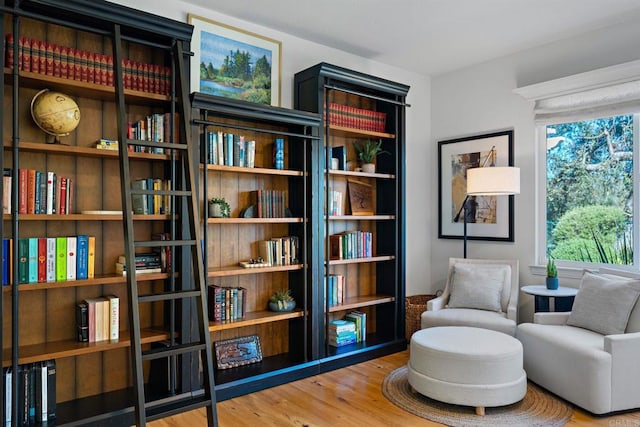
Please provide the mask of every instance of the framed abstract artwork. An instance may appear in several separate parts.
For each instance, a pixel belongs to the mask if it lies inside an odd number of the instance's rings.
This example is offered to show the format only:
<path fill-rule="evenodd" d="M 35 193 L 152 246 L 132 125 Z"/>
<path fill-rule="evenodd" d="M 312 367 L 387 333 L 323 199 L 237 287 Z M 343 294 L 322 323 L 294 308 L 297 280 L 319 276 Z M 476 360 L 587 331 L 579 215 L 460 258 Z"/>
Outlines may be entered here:
<path fill-rule="evenodd" d="M 439 219 L 438 238 L 463 239 L 463 231 L 464 213 L 463 206 L 466 196 L 466 170 L 472 168 L 498 166 L 513 166 L 513 130 L 496 132 L 447 140 L 438 142 L 438 150 L 439 168 L 438 172 L 439 196 Z M 473 209 L 467 212 L 467 240 L 514 241 L 514 196 L 503 196 L 472 196 L 471 202 Z"/>
<path fill-rule="evenodd" d="M 191 90 L 226 97 L 245 100 L 251 102 L 276 106 L 280 106 L 281 42 L 253 33 L 195 15 L 189 13 L 188 22 L 194 26 L 191 48 L 194 54 L 191 61 Z"/>

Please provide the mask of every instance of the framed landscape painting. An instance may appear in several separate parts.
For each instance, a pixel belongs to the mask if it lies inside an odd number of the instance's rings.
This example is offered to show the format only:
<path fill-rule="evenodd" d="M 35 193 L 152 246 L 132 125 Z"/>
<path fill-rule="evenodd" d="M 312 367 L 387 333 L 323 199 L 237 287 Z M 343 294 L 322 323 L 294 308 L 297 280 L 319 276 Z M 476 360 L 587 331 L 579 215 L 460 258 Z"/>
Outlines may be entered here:
<path fill-rule="evenodd" d="M 463 239 L 464 212 L 462 208 L 466 197 L 466 171 L 471 168 L 497 166 L 513 166 L 513 130 L 503 131 L 448 140 L 438 142 L 439 176 L 439 225 L 438 238 Z M 468 239 L 473 240 L 506 241 L 514 242 L 514 196 L 472 196 L 473 209 L 467 213 Z"/>
<path fill-rule="evenodd" d="M 191 89 L 195 91 L 252 102 L 276 106 L 280 106 L 281 42 L 201 17 L 189 13 L 188 22 L 194 26 L 191 48 L 194 54 L 191 63 Z"/>

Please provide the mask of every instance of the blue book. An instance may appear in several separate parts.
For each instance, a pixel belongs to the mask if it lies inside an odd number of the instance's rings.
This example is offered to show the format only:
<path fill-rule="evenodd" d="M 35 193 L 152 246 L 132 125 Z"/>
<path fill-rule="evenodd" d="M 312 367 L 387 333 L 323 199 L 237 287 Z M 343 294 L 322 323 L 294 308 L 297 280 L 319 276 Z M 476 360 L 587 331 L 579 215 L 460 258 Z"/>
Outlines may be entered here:
<path fill-rule="evenodd" d="M 28 283 L 37 283 L 38 279 L 38 238 L 28 238 Z"/>
<path fill-rule="evenodd" d="M 2 285 L 10 285 L 10 274 L 9 274 L 11 267 L 11 255 L 10 251 L 11 247 L 10 243 L 10 239 L 4 238 L 2 242 Z"/>
<path fill-rule="evenodd" d="M 226 143 L 224 148 L 225 160 L 225 165 L 232 166 L 234 165 L 233 159 L 234 145 L 234 135 L 231 133 L 226 133 L 225 135 Z"/>
<path fill-rule="evenodd" d="M 276 138 L 274 145 L 273 160 L 274 168 L 280 170 L 284 169 L 284 138 Z"/>
<path fill-rule="evenodd" d="M 83 280 L 88 278 L 88 243 L 89 239 L 88 235 L 77 235 L 76 262 L 76 280 Z"/>

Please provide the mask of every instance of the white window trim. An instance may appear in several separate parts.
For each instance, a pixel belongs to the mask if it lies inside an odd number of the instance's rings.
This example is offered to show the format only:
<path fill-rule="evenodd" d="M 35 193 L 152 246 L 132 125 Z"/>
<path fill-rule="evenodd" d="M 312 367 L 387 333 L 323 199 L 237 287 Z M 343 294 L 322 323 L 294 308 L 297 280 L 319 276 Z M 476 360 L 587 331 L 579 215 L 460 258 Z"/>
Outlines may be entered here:
<path fill-rule="evenodd" d="M 535 151 L 535 259 L 536 266 L 532 267 L 532 274 L 547 274 L 542 269 L 546 261 L 546 124 L 583 120 L 610 115 L 621 115 L 640 111 L 640 61 L 630 62 L 514 89 L 515 93 L 534 103 L 533 108 L 536 127 L 535 140 L 536 146 Z M 639 209 L 640 181 L 637 171 L 634 175 L 634 266 L 627 269 L 639 270 L 640 265 L 640 214 Z M 580 278 L 583 269 L 597 267 L 592 263 L 558 262 L 559 272 L 562 277 Z M 638 129 L 634 128 L 634 169 L 640 169 L 639 157 Z"/>

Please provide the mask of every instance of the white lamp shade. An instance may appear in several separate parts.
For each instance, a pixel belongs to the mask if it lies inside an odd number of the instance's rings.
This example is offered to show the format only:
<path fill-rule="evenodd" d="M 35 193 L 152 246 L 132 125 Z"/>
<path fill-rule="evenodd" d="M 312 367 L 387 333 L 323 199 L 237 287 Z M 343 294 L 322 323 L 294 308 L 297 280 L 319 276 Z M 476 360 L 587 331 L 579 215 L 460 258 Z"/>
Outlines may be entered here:
<path fill-rule="evenodd" d="M 467 195 L 511 195 L 520 193 L 520 169 L 515 167 L 482 167 L 467 169 Z"/>

